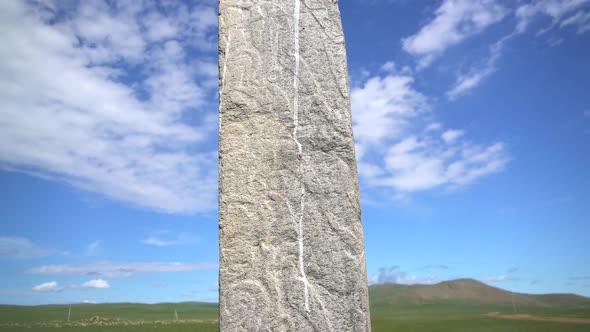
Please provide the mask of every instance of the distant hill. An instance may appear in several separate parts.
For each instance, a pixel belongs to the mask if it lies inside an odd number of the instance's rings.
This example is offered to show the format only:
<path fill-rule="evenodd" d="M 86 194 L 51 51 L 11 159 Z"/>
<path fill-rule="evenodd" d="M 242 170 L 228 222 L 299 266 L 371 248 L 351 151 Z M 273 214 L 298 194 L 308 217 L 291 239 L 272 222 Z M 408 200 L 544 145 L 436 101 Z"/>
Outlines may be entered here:
<path fill-rule="evenodd" d="M 416 285 L 382 284 L 370 286 L 369 290 L 371 305 L 398 305 L 452 303 L 464 305 L 512 305 L 532 307 L 544 307 L 548 308 L 563 307 L 590 308 L 590 298 L 572 294 L 553 294 L 535 295 L 516 293 L 493 287 L 472 279 L 458 279 L 431 285 Z"/>

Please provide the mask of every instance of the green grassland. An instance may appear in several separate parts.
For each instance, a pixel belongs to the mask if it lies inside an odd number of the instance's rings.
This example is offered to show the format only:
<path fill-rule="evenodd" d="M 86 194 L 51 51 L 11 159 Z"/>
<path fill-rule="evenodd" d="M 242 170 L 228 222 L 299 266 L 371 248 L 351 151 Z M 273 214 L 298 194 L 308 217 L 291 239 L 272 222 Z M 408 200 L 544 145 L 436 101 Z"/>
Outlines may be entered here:
<path fill-rule="evenodd" d="M 377 285 L 370 288 L 372 327 L 375 332 L 518 332 L 524 331 L 545 332 L 573 332 L 590 331 L 590 299 L 572 294 L 540 295 L 519 294 L 488 286 L 473 280 L 463 279 L 432 285 Z M 0 305 L 0 331 L 27 331 L 31 332 L 52 331 L 79 331 L 84 332 L 107 331 L 118 332 L 151 331 L 176 332 L 191 331 L 217 331 L 217 304 L 187 302 L 181 303 L 141 304 L 133 303 L 95 304 L 72 304 L 70 323 L 66 322 L 69 305 L 22 306 Z M 562 318 L 588 320 L 587 322 L 559 322 L 534 320 L 540 317 L 546 319 Z M 515 313 L 528 316 L 514 317 Z M 484 316 L 490 313 L 500 316 Z M 500 317 L 507 314 L 509 319 Z"/>
<path fill-rule="evenodd" d="M 182 323 L 166 325 L 154 324 L 145 324 L 133 326 L 118 325 L 114 326 L 95 326 L 73 327 L 61 327 L 57 328 L 51 327 L 41 327 L 37 326 L 25 327 L 4 327 L 0 328 L 0 331 L 21 332 L 48 332 L 52 331 L 56 332 L 60 331 L 67 332 L 152 332 L 218 332 L 218 324 L 198 323 L 191 323 L 184 324 Z"/>
<path fill-rule="evenodd" d="M 95 304 L 75 304 L 71 306 L 70 324 L 66 321 L 70 305 L 18 306 L 0 305 L 0 332 L 19 331 L 39 332 L 44 331 L 93 332 L 104 331 L 111 332 L 160 331 L 164 332 L 205 331 L 217 331 L 218 304 L 186 302 L 184 303 L 167 303 L 151 304 L 129 303 Z M 178 316 L 176 321 L 175 310 Z M 94 317 L 103 317 L 98 320 Z"/>
<path fill-rule="evenodd" d="M 96 316 L 105 317 L 114 317 L 126 320 L 143 320 L 147 321 L 168 320 L 174 320 L 176 311 L 180 320 L 217 320 L 218 311 L 218 307 L 216 303 L 206 303 L 185 302 L 181 303 L 167 303 L 151 304 L 127 303 L 83 304 L 72 304 L 70 319 L 73 321 L 91 318 Z M 12 306 L 0 305 L 0 323 L 13 322 L 41 322 L 65 320 L 68 314 L 69 305 L 19 306 Z"/>
<path fill-rule="evenodd" d="M 553 322 L 521 320 L 512 320 L 482 316 L 487 313 L 496 312 L 507 314 L 513 314 L 513 308 L 509 306 L 471 306 L 450 303 L 446 304 L 432 304 L 403 306 L 399 305 L 375 305 L 371 307 L 372 327 L 374 332 L 392 332 L 405 331 L 420 332 L 524 332 L 528 331 L 541 332 L 575 332 L 590 331 L 590 324 Z M 527 310 L 527 313 L 535 316 L 540 315 L 547 317 L 581 317 L 590 318 L 590 310 L 583 310 L 563 308 L 552 308 L 541 310 Z M 524 311 L 518 311 L 520 315 Z"/>

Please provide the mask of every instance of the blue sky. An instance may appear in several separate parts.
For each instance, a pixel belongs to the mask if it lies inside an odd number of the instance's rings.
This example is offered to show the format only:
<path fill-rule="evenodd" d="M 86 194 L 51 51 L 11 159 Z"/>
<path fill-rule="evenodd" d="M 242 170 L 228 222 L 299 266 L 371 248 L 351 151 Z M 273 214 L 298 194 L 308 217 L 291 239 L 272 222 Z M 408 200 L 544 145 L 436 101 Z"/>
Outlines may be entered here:
<path fill-rule="evenodd" d="M 369 282 L 430 283 L 461 277 L 473 278 L 510 290 L 529 293 L 572 292 L 590 296 L 590 203 L 590 60 L 590 0 L 491 1 L 444 0 L 440 1 L 353 0 L 340 2 L 347 45 L 355 137 L 361 187 Z M 0 302 L 24 304 L 83 302 L 217 301 L 218 246 L 217 235 L 217 1 L 11 1 L 0 1 L 0 157 Z"/>

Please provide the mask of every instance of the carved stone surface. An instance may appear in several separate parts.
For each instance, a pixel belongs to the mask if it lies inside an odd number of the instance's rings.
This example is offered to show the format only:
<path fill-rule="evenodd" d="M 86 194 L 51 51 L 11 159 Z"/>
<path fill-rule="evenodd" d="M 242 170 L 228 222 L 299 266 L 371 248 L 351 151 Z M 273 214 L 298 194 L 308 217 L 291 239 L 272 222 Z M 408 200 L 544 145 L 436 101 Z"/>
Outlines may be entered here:
<path fill-rule="evenodd" d="M 220 102 L 219 183 L 220 279 L 220 330 L 226 331 L 370 331 L 370 319 L 358 182 L 352 128 L 345 46 L 337 0 L 220 0 L 219 35 Z"/>

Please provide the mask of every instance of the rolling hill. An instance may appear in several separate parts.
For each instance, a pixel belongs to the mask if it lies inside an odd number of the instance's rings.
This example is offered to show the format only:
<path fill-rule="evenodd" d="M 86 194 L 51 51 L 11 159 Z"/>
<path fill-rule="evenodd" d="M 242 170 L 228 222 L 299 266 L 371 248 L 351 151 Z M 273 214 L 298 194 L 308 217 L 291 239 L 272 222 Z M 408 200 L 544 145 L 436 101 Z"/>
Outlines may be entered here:
<path fill-rule="evenodd" d="M 374 285 L 369 288 L 371 305 L 407 305 L 440 304 L 481 305 L 513 305 L 525 307 L 553 308 L 557 307 L 590 308 L 590 298 L 572 294 L 551 294 L 535 295 L 516 293 L 493 287 L 472 279 L 458 279 L 431 285 L 414 285 L 384 284 Z"/>

